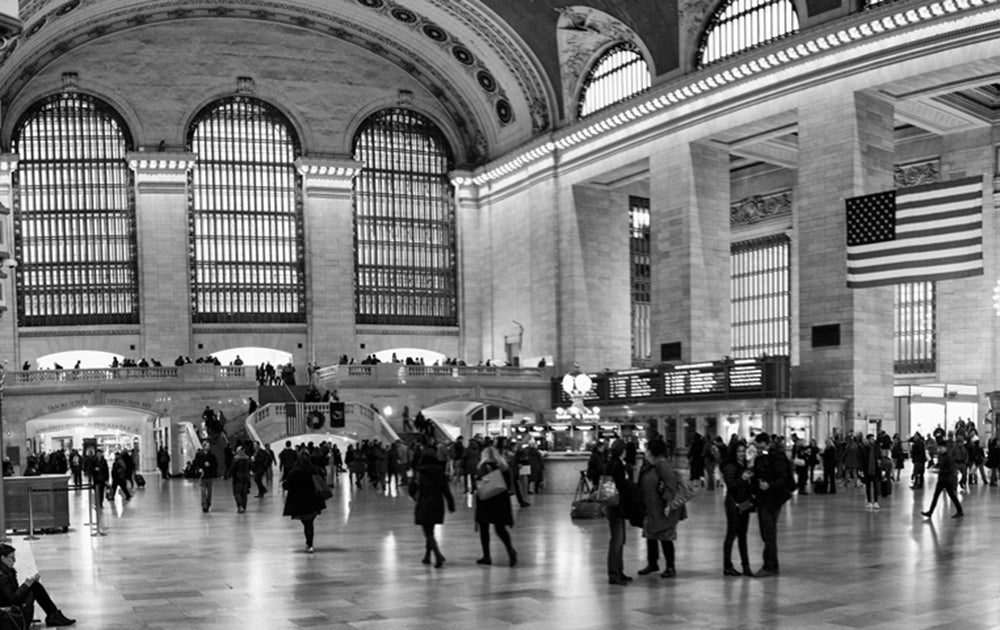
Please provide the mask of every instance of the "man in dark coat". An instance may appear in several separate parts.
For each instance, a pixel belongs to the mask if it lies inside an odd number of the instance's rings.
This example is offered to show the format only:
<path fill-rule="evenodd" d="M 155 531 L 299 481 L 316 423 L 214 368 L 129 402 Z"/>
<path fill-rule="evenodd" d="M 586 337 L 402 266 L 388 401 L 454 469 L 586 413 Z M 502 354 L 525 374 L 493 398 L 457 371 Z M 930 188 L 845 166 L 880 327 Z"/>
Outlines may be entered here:
<path fill-rule="evenodd" d="M 442 568 L 445 558 L 440 550 L 435 537 L 435 526 L 444 522 L 444 512 L 446 504 L 449 512 L 453 513 L 455 509 L 454 499 L 448 484 L 448 480 L 443 467 L 433 453 L 428 452 L 423 455 L 413 481 L 415 488 L 411 493 L 416 501 L 414 522 L 422 527 L 425 538 L 425 554 L 422 560 L 423 564 L 430 564 L 431 555 L 434 555 L 436 568 Z"/>
<path fill-rule="evenodd" d="M 754 576 L 765 577 L 778 575 L 779 571 L 777 536 L 777 523 L 781 507 L 790 497 L 794 482 L 791 468 L 791 464 L 783 452 L 778 453 L 779 447 L 772 447 L 772 437 L 763 431 L 754 438 L 759 453 L 755 459 L 753 467 L 753 490 L 758 513 L 759 528 L 764 547 L 763 555 L 764 565 Z"/>
<path fill-rule="evenodd" d="M 194 469 L 199 472 L 200 477 L 201 499 L 202 511 L 207 513 L 211 507 L 214 479 L 218 477 L 218 469 L 219 467 L 217 457 L 210 451 L 210 444 L 207 440 L 202 443 L 202 449 L 196 455 L 194 461 Z"/>
<path fill-rule="evenodd" d="M 73 625 L 76 621 L 65 616 L 54 603 L 43 585 L 38 574 L 28 577 L 24 582 L 19 584 L 16 571 L 14 565 L 16 560 L 15 549 L 7 544 L 0 544 L 0 606 L 16 606 L 20 608 L 23 617 L 26 621 L 25 628 L 32 627 L 31 621 L 34 616 L 34 605 L 36 601 L 46 614 L 45 623 L 46 627 L 57 627 Z"/>
<path fill-rule="evenodd" d="M 279 467 L 282 482 L 286 479 L 287 475 L 295 464 L 297 457 L 296 451 L 292 448 L 290 440 L 285 442 L 285 448 L 278 454 Z"/>

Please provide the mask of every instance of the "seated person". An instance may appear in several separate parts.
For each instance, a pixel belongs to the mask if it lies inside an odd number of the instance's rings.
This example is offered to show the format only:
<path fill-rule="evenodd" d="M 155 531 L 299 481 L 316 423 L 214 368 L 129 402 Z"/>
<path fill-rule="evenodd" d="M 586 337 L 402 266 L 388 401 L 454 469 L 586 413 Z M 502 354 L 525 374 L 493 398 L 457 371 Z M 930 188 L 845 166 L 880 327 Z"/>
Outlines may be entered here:
<path fill-rule="evenodd" d="M 47 627 L 66 626 L 74 624 L 75 620 L 66 617 L 56 606 L 39 580 L 40 576 L 36 574 L 27 578 L 23 583 L 19 584 L 14 566 L 15 562 L 15 549 L 7 544 L 0 544 L 0 606 L 17 606 L 22 610 L 25 628 L 31 628 L 34 612 L 34 605 L 36 600 L 46 614 L 45 623 Z"/>

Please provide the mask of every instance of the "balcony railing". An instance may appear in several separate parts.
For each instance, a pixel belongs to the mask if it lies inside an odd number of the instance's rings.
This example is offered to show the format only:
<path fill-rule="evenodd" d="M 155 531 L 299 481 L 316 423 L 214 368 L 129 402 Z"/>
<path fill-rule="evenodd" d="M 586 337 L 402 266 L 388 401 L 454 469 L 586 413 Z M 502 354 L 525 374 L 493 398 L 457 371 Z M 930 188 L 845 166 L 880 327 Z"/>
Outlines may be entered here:
<path fill-rule="evenodd" d="M 127 381 L 160 381 L 169 380 L 186 381 L 255 380 L 255 366 L 218 366 L 207 364 L 192 364 L 181 366 L 135 367 L 9 371 L 6 380 L 7 386 L 52 384 L 59 383 L 106 381 L 116 382 Z"/>
<path fill-rule="evenodd" d="M 320 381 L 360 378 L 380 380 L 404 381 L 411 378 L 432 378 L 463 379 L 467 378 L 544 380 L 552 376 L 551 368 L 502 366 L 443 366 L 409 365 L 398 363 L 381 363 L 372 365 L 334 365 L 319 369 L 316 374 Z"/>

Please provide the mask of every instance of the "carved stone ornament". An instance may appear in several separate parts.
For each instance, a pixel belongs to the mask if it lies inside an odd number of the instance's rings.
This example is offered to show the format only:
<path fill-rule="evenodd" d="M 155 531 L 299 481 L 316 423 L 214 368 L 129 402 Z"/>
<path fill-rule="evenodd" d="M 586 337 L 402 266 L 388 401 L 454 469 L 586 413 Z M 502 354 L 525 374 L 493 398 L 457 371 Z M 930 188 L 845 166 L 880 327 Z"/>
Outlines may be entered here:
<path fill-rule="evenodd" d="M 731 225 L 749 225 L 771 217 L 791 213 L 792 191 L 787 190 L 765 196 L 755 195 L 743 199 L 731 205 Z"/>
<path fill-rule="evenodd" d="M 931 161 L 902 165 L 898 165 L 894 167 L 894 187 L 898 189 L 926 184 L 936 183 L 940 180 L 939 161 L 936 159 Z"/>

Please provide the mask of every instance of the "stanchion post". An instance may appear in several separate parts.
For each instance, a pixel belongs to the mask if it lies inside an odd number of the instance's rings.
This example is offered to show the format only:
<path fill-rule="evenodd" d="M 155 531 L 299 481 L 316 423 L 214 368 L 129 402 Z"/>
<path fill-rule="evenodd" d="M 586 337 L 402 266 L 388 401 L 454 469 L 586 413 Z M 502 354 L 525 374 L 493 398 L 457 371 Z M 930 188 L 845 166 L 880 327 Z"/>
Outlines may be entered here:
<path fill-rule="evenodd" d="M 98 492 L 98 488 L 97 484 L 94 484 L 95 500 L 95 516 L 94 520 L 95 524 L 93 534 L 92 532 L 92 537 L 102 536 L 106 535 L 102 528 L 102 524 L 103 514 L 102 505 L 99 500 L 96 500 L 96 493 Z"/>
<path fill-rule="evenodd" d="M 93 517 L 92 513 L 93 509 L 93 486 L 87 490 L 88 506 L 88 522 L 85 522 L 84 525 L 90 527 L 93 525 Z"/>
<path fill-rule="evenodd" d="M 34 535 L 35 530 L 34 526 L 32 493 L 32 487 L 27 489 L 29 513 L 29 534 L 23 540 L 39 540 L 40 538 Z"/>

